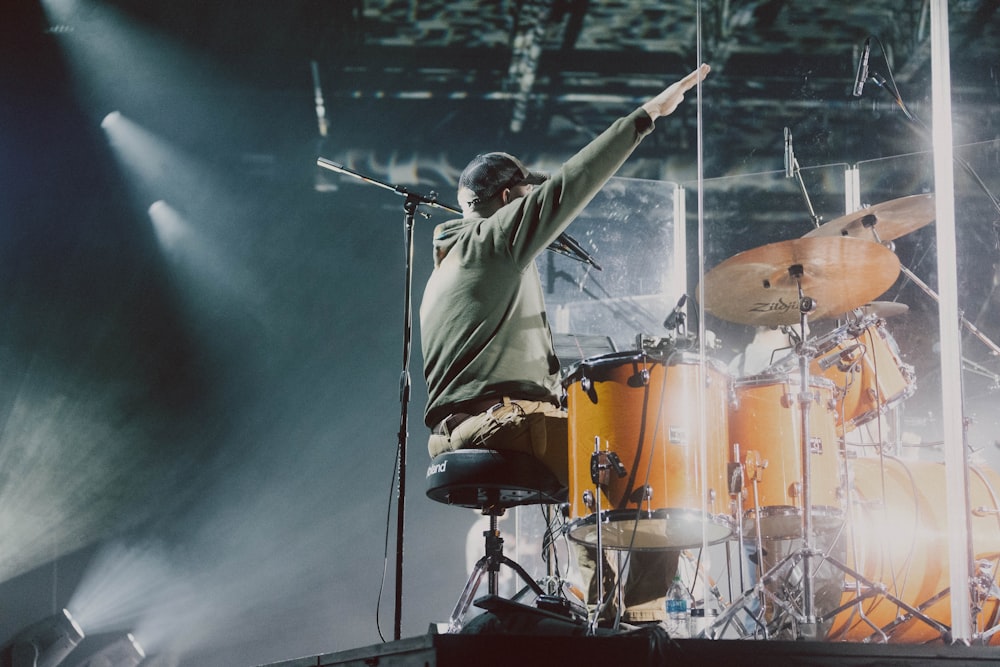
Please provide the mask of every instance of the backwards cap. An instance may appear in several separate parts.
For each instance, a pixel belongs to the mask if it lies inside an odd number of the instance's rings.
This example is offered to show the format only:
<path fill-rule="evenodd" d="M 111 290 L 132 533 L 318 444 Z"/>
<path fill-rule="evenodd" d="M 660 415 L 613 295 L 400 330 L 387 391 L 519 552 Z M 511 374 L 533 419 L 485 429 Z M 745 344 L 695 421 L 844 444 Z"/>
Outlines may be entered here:
<path fill-rule="evenodd" d="M 471 207 L 491 199 L 504 189 L 522 184 L 540 184 L 547 179 L 546 175 L 532 172 L 517 158 L 505 152 L 491 152 L 476 157 L 464 168 L 458 183 L 458 195 L 461 203 Z"/>

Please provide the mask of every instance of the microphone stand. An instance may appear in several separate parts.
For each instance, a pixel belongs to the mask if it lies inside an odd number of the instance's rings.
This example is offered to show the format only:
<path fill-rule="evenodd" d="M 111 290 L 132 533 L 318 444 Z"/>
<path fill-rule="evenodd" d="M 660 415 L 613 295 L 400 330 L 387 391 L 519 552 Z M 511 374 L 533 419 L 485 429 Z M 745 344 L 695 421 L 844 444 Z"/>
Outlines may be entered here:
<path fill-rule="evenodd" d="M 404 197 L 404 232 L 405 266 L 403 319 L 403 350 L 400 383 L 400 397 L 401 409 L 397 449 L 397 499 L 394 640 L 401 639 L 401 615 L 403 568 L 403 548 L 408 430 L 408 411 L 411 383 L 409 370 L 412 344 L 412 287 L 414 243 L 413 238 L 414 218 L 421 204 L 446 210 L 461 216 L 461 211 L 439 203 L 433 190 L 429 196 L 411 192 L 404 187 L 392 185 L 362 174 L 330 160 L 321 157 L 316 160 L 319 167 L 354 177 L 364 182 L 390 190 Z M 587 252 L 568 234 L 563 233 L 548 248 L 553 251 L 589 264 L 598 270 L 602 269 Z M 427 213 L 419 212 L 425 219 L 431 217 Z"/>
<path fill-rule="evenodd" d="M 819 228 L 823 217 L 816 213 L 803 180 L 799 164 L 794 154 L 792 143 L 792 134 L 787 126 L 784 128 L 785 146 L 785 153 L 784 157 L 785 165 L 785 178 L 795 178 L 803 198 L 813 224 L 814 228 Z"/>
<path fill-rule="evenodd" d="M 891 88 L 887 84 L 887 80 L 876 72 L 872 72 L 870 79 L 882 89 L 888 91 L 905 116 L 923 138 L 927 140 L 928 128 L 920 119 L 912 114 L 902 99 L 893 81 Z M 965 159 L 953 154 L 953 159 L 972 179 L 980 188 L 991 203 L 1000 216 L 1000 201 L 994 196 L 985 183 L 972 166 Z M 960 323 L 974 336 L 982 342 L 995 356 L 1000 356 L 1000 347 L 986 336 L 965 317 L 963 313 L 959 312 Z M 940 303 L 939 296 L 904 265 L 900 267 L 904 275 L 937 303 Z M 862 220 L 863 225 L 872 229 L 873 235 L 877 242 L 882 243 L 875 230 L 875 220 Z"/>
<path fill-rule="evenodd" d="M 403 357 L 400 381 L 400 397 L 401 409 L 397 451 L 397 511 L 396 534 L 395 590 L 394 640 L 401 639 L 401 615 L 403 564 L 403 546 L 408 429 L 408 408 L 411 384 L 409 371 L 412 343 L 412 285 L 413 263 L 413 225 L 418 206 L 422 204 L 434 207 L 446 208 L 437 203 L 435 192 L 428 196 L 410 192 L 402 186 L 394 186 L 363 175 L 324 158 L 317 158 L 318 166 L 357 178 L 365 182 L 391 190 L 405 197 L 404 207 L 404 231 L 405 265 L 403 322 Z M 429 218 L 429 214 L 421 212 L 422 217 Z"/>
<path fill-rule="evenodd" d="M 887 85 L 887 80 L 878 73 L 873 71 L 869 79 L 882 89 L 887 91 L 893 98 L 893 100 L 903 113 L 905 117 L 909 120 L 922 136 L 922 138 L 927 139 L 929 130 L 925 124 L 909 110 L 900 95 L 890 72 L 889 77 L 892 82 L 891 86 Z M 973 167 L 965 159 L 953 154 L 952 158 L 970 177 L 979 187 L 988 199 L 1000 216 L 1000 201 L 991 191 Z"/>

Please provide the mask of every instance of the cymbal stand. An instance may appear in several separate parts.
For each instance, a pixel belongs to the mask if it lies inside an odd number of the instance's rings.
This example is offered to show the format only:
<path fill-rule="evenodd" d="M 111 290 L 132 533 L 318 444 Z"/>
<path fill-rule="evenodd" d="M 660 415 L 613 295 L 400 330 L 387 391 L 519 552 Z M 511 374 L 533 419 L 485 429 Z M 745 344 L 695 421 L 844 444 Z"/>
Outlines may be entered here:
<path fill-rule="evenodd" d="M 963 313 L 959 311 L 959 321 L 969 332 L 983 343 L 995 356 L 1000 356 L 1000 346 L 991 340 L 969 321 L 965 317 Z M 940 304 L 940 296 L 909 269 L 901 263 L 900 269 L 903 274 L 937 304 Z M 895 252 L 895 244 L 891 241 L 882 241 L 876 229 L 877 217 L 870 214 L 862 217 L 861 222 L 864 227 L 870 230 L 875 241 Z"/>
<path fill-rule="evenodd" d="M 950 634 L 950 629 L 889 593 L 884 585 L 867 580 L 864 576 L 832 556 L 815 549 L 812 544 L 813 534 L 811 474 L 812 439 L 810 435 L 810 405 L 814 399 L 810 391 L 811 385 L 809 362 L 816 352 L 803 340 L 796 345 L 799 367 L 800 386 L 798 400 L 800 411 L 800 441 L 802 489 L 801 546 L 780 560 L 760 577 L 753 588 L 732 603 L 712 626 L 712 631 L 724 629 L 739 610 L 755 597 L 766 598 L 793 618 L 798 639 L 816 639 L 819 622 L 828 620 L 866 597 L 881 595 L 937 630 L 947 639 Z M 865 586 L 866 590 L 858 599 L 850 601 L 821 617 L 816 616 L 814 588 L 814 558 L 829 563 Z M 802 566 L 802 597 L 801 610 L 796 610 L 792 601 L 782 599 L 767 588 L 767 585 L 785 579 L 788 569 L 800 562 Z M 802 282 L 804 271 L 802 265 L 796 264 L 788 268 L 789 275 L 797 284 L 801 331 L 807 331 L 808 314 L 816 308 L 815 300 L 803 293 Z M 760 544 L 760 530 L 758 526 L 758 544 Z"/>
<path fill-rule="evenodd" d="M 950 641 L 950 628 L 932 619 L 917 609 L 886 592 L 884 585 L 868 581 L 864 576 L 832 556 L 815 550 L 811 543 L 813 534 L 811 474 L 811 447 L 809 407 L 813 399 L 810 391 L 809 361 L 814 351 L 804 343 L 797 346 L 800 380 L 800 391 L 799 402 L 801 413 L 800 422 L 802 485 L 803 506 L 802 511 L 802 544 L 797 554 L 793 551 L 792 558 L 801 557 L 803 576 L 803 611 L 798 624 L 801 639 L 816 639 L 817 622 L 831 618 L 856 602 L 851 601 L 820 618 L 816 617 L 813 584 L 813 558 L 818 558 L 833 565 L 859 582 L 866 583 L 869 591 L 880 593 L 921 620 L 938 630 L 946 640 Z M 803 266 L 793 264 L 789 269 L 789 275 L 796 281 L 798 288 L 801 331 L 806 332 L 808 315 L 816 306 L 814 300 L 803 293 L 802 286 Z"/>
<path fill-rule="evenodd" d="M 889 82 L 877 72 L 872 71 L 870 78 L 873 82 L 892 96 L 894 101 L 910 122 L 913 129 L 926 139 L 930 138 L 930 131 L 923 121 L 912 113 L 903 100 L 890 70 L 888 70 Z M 953 161 L 961 167 L 986 197 L 1000 217 L 1000 197 L 995 196 L 971 164 L 960 156 L 952 154 Z M 994 355 L 1000 355 L 1000 346 L 990 340 L 975 327 L 959 311 L 959 317 L 962 325 L 989 348 Z M 940 297 L 908 269 L 901 265 L 901 272 L 937 303 L 940 304 Z M 862 221 L 863 226 L 870 229 L 877 243 L 882 243 L 875 229 L 876 220 L 874 216 L 865 216 Z M 1000 229 L 1000 218 L 994 224 L 995 228 Z M 884 54 L 884 48 L 879 40 L 879 45 Z M 890 240 L 888 247 L 893 250 Z M 998 249 L 1000 249 L 1000 239 L 998 239 Z"/>
<path fill-rule="evenodd" d="M 833 618 L 841 612 L 867 598 L 881 595 L 898 607 L 937 630 L 945 641 L 950 641 L 951 628 L 929 617 L 920 610 L 892 595 L 884 584 L 874 582 L 836 558 L 813 547 L 812 495 L 811 480 L 812 475 L 809 407 L 814 399 L 810 391 L 809 361 L 816 352 L 803 340 L 795 346 L 799 364 L 799 393 L 802 490 L 802 545 L 780 560 L 759 578 L 754 587 L 732 603 L 712 626 L 717 636 L 722 633 L 738 611 L 754 598 L 767 599 L 792 617 L 799 639 L 816 639 L 819 623 Z M 854 579 L 858 596 L 820 617 L 816 617 L 813 558 L 829 563 Z M 784 600 L 767 588 L 768 584 L 784 581 L 788 573 L 797 563 L 802 563 L 802 598 L 801 611 L 796 610 L 792 601 Z M 787 271 L 798 286 L 799 306 L 799 322 L 802 331 L 807 331 L 808 314 L 816 308 L 816 302 L 802 291 L 803 266 L 795 263 Z M 759 522 L 757 544 L 761 544 Z M 758 559 L 764 556 L 758 551 Z"/>
<path fill-rule="evenodd" d="M 813 552 L 811 540 L 813 532 L 812 509 L 810 411 L 812 400 L 809 361 L 811 357 L 808 345 L 803 342 L 797 348 L 799 366 L 800 388 L 798 399 L 800 411 L 800 443 L 802 486 L 802 545 L 800 549 L 802 556 L 803 578 L 803 614 L 802 625 L 805 638 L 816 638 L 816 623 L 812 560 Z M 814 310 L 816 305 L 813 299 L 805 295 L 802 288 L 802 279 L 804 272 L 802 265 L 797 264 L 789 267 L 788 271 L 791 278 L 796 281 L 799 300 L 800 331 L 807 332 L 808 313 Z"/>
<path fill-rule="evenodd" d="M 811 382 L 809 371 L 810 349 L 804 340 L 795 346 L 798 359 L 800 382 L 798 401 L 800 413 L 800 443 L 802 491 L 801 547 L 776 563 L 772 568 L 760 575 L 754 587 L 728 608 L 713 625 L 713 630 L 725 627 L 733 616 L 751 597 L 759 596 L 762 601 L 765 596 L 794 617 L 802 638 L 816 638 L 816 620 L 813 581 L 812 557 L 823 554 L 814 551 L 811 540 L 813 525 L 812 517 L 810 408 L 813 398 L 810 392 Z M 780 598 L 767 589 L 765 585 L 777 579 L 784 570 L 785 564 L 801 560 L 803 571 L 803 603 L 801 613 L 796 613 L 791 603 Z M 815 309 L 815 301 L 803 293 L 802 282 L 804 271 L 802 264 L 795 264 L 788 267 L 788 274 L 797 283 L 800 331 L 807 331 L 808 313 Z M 758 570 L 762 569 L 763 556 L 761 531 L 759 518 L 760 508 L 756 508 L 757 522 Z"/>

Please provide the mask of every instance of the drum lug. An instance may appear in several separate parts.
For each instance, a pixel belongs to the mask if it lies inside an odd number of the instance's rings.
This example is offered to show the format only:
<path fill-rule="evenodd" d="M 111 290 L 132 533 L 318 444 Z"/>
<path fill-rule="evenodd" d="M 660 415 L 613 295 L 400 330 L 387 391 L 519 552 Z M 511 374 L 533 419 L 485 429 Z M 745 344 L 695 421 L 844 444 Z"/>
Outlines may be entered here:
<path fill-rule="evenodd" d="M 809 440 L 810 453 L 822 455 L 823 453 L 823 445 L 822 438 L 818 437 L 811 437 Z"/>
<path fill-rule="evenodd" d="M 647 484 L 636 489 L 629 498 L 629 502 L 639 505 L 642 501 L 651 501 L 653 497 L 653 488 Z"/>
<path fill-rule="evenodd" d="M 590 512 L 594 512 L 596 509 L 596 500 L 593 491 L 588 489 L 583 492 L 582 497 L 582 501 L 584 505 Z"/>

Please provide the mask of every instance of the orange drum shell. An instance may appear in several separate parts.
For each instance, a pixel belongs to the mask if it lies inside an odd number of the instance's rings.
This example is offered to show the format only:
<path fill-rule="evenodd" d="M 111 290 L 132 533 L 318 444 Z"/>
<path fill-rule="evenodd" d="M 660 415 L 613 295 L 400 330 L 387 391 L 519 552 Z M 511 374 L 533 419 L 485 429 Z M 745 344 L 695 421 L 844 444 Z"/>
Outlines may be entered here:
<path fill-rule="evenodd" d="M 842 336 L 830 353 L 822 351 L 819 357 L 824 358 L 839 351 L 850 369 L 845 372 L 837 363 L 823 370 L 817 361 L 812 362 L 811 371 L 832 381 L 838 388 L 839 403 L 837 413 L 837 425 L 849 431 L 876 418 L 886 410 L 912 394 L 914 390 L 912 369 L 901 361 L 894 340 L 880 319 L 868 325 L 857 337 Z"/>
<path fill-rule="evenodd" d="M 918 610 L 935 596 L 949 587 L 946 485 L 942 463 L 885 459 L 885 503 L 881 502 L 882 474 L 878 458 L 860 458 L 852 462 L 856 498 L 849 523 L 854 525 L 858 555 L 854 555 L 849 531 L 845 531 L 847 538 L 847 563 L 871 581 L 888 585 L 888 592 Z M 897 616 L 897 606 L 884 596 L 878 595 L 860 602 L 862 611 L 877 627 L 885 628 L 892 643 L 923 643 L 939 639 L 939 633 L 923 621 L 916 618 L 888 628 Z M 995 572 L 1000 562 L 1000 519 L 995 513 L 970 517 L 974 558 L 992 561 Z M 969 476 L 969 490 L 972 508 L 1000 509 L 1000 475 L 984 467 L 971 466 Z M 873 636 L 871 627 L 861 619 L 855 605 L 835 616 L 829 634 L 830 639 L 861 641 Z M 950 626 L 950 596 L 945 595 L 922 611 L 929 617 Z M 997 601 L 989 598 L 979 618 L 980 630 L 996 622 Z M 853 579 L 847 578 L 842 604 L 854 599 Z"/>
<path fill-rule="evenodd" d="M 767 514 L 766 508 L 793 507 L 802 510 L 801 492 L 802 470 L 801 409 L 797 398 L 801 388 L 798 374 L 781 377 L 757 376 L 736 381 L 734 385 L 735 399 L 729 409 L 729 430 L 732 453 L 739 452 L 739 461 L 746 462 L 748 457 L 766 467 L 758 467 L 756 497 L 754 493 L 752 466 L 748 466 L 744 487 L 748 490 L 749 506 L 746 510 L 752 517 L 753 508 L 761 508 L 763 516 Z M 813 377 L 810 387 L 811 400 L 809 409 L 811 493 L 813 508 L 839 508 L 841 504 L 840 492 L 841 464 L 840 448 L 835 425 L 834 389 L 830 381 Z M 762 530 L 767 534 L 768 528 L 762 525 Z"/>
<path fill-rule="evenodd" d="M 595 488 L 590 476 L 590 463 L 596 436 L 602 449 L 606 448 L 618 455 L 628 472 L 624 479 L 612 474 L 606 493 L 601 492 L 601 510 L 635 509 L 638 505 L 627 497 L 644 484 L 652 487 L 652 498 L 643 508 L 684 508 L 701 511 L 705 500 L 714 495 L 714 504 L 707 507 L 710 514 L 727 512 L 726 460 L 728 376 L 717 363 L 705 362 L 707 382 L 699 382 L 701 363 L 691 355 L 676 354 L 669 364 L 640 353 L 607 356 L 586 361 L 568 381 L 570 517 L 581 518 L 594 512 L 582 502 L 584 492 Z M 699 445 L 703 441 L 706 445 L 708 491 L 700 492 Z M 698 398 L 702 385 L 704 389 L 705 438 L 700 437 L 702 411 Z M 648 381 L 641 383 L 643 372 L 648 372 Z"/>

